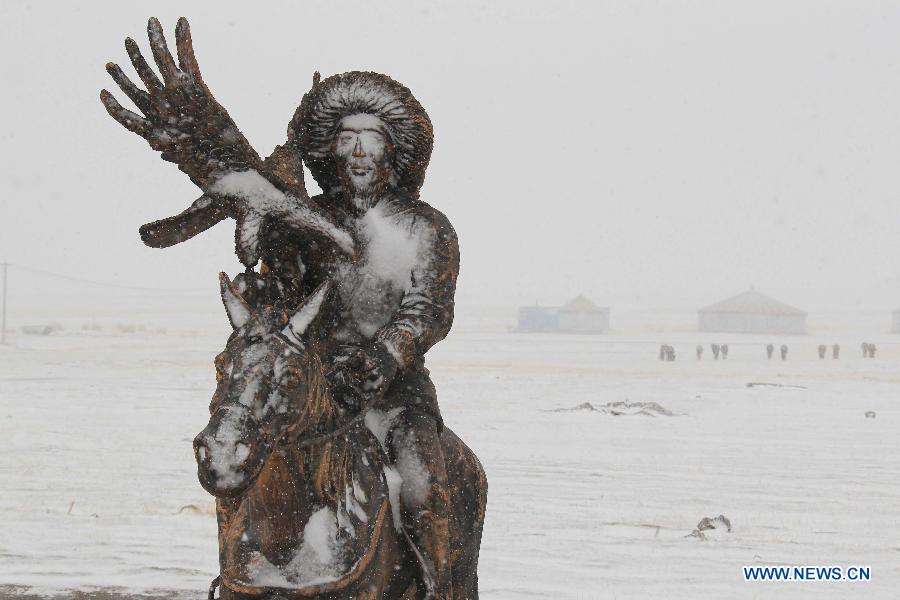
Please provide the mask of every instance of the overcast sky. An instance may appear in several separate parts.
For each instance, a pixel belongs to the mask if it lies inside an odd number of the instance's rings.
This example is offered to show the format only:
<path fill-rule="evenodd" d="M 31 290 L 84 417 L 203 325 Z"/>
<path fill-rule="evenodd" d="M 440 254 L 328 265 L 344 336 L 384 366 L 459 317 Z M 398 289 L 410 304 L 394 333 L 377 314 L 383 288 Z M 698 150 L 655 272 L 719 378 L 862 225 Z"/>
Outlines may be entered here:
<path fill-rule="evenodd" d="M 146 49 L 146 18 L 157 15 L 171 37 L 177 17 L 188 16 L 200 65 L 209 87 L 262 155 L 284 140 L 288 121 L 317 69 L 326 75 L 355 69 L 385 72 L 410 87 L 432 117 L 437 142 L 421 197 L 447 214 L 459 233 L 463 261 L 457 296 L 461 306 L 560 303 L 581 292 L 609 306 L 703 306 L 752 286 L 802 308 L 893 307 L 900 297 L 900 3 L 864 1 L 500 2 L 156 2 L 29 3 L 6 0 L 0 6 L 3 95 L 0 158 L 0 261 L 121 285 L 209 290 L 214 295 L 218 270 L 238 272 L 228 223 L 171 250 L 147 249 L 138 240 L 138 225 L 179 212 L 200 194 L 185 176 L 107 116 L 97 96 L 102 87 L 117 91 L 103 68 L 109 59 L 131 70 L 121 41 L 131 35 Z M 16 298 L 65 293 L 74 283 L 14 271 Z"/>

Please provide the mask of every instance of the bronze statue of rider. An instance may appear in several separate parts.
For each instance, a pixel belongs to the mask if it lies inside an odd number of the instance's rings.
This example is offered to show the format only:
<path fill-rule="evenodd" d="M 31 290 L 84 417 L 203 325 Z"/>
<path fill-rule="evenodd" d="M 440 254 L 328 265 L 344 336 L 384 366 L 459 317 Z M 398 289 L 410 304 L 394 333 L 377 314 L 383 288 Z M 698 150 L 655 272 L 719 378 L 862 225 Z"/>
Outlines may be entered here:
<path fill-rule="evenodd" d="M 248 271 L 237 279 L 247 300 L 293 308 L 326 278 L 335 280 L 333 298 L 326 308 L 322 353 L 332 393 L 350 418 L 366 411 L 366 422 L 381 438 L 404 481 L 400 491 L 401 519 L 422 564 L 428 597 L 446 599 L 452 597 L 449 552 L 449 493 L 446 467 L 438 436 L 443 427 L 434 387 L 423 361 L 426 350 L 446 336 L 452 324 L 459 256 L 457 238 L 446 216 L 418 198 L 433 145 L 432 125 L 424 109 L 407 88 L 383 74 L 352 72 L 314 80 L 289 125 L 287 142 L 262 160 L 205 85 L 195 58 L 188 23 L 181 18 L 176 29 L 177 63 L 169 51 L 159 21 L 151 18 L 148 28 L 151 47 L 161 78 L 147 64 L 133 39 L 126 40 L 127 52 L 146 89 L 139 88 L 112 62 L 106 69 L 142 114 L 123 108 L 107 90 L 100 93 L 107 111 L 123 126 L 144 138 L 164 159 L 177 164 L 205 193 L 182 214 L 141 227 L 144 243 L 160 248 L 180 243 L 230 216 L 237 220 L 236 251 Z M 304 188 L 303 163 L 325 193 L 310 199 Z"/>

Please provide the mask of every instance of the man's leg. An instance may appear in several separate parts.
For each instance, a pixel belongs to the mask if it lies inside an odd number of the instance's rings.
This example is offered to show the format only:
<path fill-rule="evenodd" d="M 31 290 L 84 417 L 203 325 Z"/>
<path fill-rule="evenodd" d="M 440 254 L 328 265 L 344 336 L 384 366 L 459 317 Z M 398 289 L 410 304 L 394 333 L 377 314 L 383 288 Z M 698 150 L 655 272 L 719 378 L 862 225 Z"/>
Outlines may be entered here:
<path fill-rule="evenodd" d="M 390 448 L 403 481 L 400 493 L 402 522 L 421 556 L 428 593 L 426 597 L 438 600 L 452 600 L 449 523 L 450 504 L 446 469 L 435 417 L 406 408 L 395 422 L 389 438 Z"/>

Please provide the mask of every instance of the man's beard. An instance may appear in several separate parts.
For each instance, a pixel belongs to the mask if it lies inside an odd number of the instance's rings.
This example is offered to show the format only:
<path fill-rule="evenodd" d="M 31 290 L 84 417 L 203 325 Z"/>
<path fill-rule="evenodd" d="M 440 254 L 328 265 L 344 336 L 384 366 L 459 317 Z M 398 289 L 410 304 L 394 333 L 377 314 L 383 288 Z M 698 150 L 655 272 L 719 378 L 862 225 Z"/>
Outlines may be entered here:
<path fill-rule="evenodd" d="M 375 163 L 373 176 L 365 185 L 359 185 L 349 173 L 348 162 L 339 158 L 336 165 L 339 178 L 342 187 L 350 198 L 358 208 L 368 208 L 374 205 L 387 191 L 390 181 L 390 171 L 387 164 Z"/>

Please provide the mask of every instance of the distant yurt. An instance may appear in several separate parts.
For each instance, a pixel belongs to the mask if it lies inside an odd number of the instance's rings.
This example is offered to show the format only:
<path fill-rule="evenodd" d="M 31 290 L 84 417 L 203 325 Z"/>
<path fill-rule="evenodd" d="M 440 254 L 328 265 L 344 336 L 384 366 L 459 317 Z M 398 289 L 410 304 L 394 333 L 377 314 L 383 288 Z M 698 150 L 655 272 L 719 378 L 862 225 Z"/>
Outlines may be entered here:
<path fill-rule="evenodd" d="M 610 317 L 609 308 L 598 306 L 583 296 L 579 296 L 562 307 L 547 307 L 538 305 L 522 307 L 518 309 L 518 324 L 517 331 L 524 332 L 558 332 L 581 333 L 599 333 L 609 329 Z"/>
<path fill-rule="evenodd" d="M 560 307 L 558 313 L 558 326 L 560 331 L 569 332 L 599 333 L 609 329 L 610 320 L 609 316 L 610 310 L 605 307 L 599 307 L 582 295 L 579 295 L 564 306 Z"/>
<path fill-rule="evenodd" d="M 698 330 L 705 332 L 792 334 L 804 334 L 806 330 L 806 319 L 807 313 L 764 294 L 752 289 L 698 310 Z"/>
<path fill-rule="evenodd" d="M 536 305 L 518 308 L 518 325 L 517 330 L 523 332 L 545 332 L 558 331 L 558 309 L 555 307 L 545 307 Z"/>
<path fill-rule="evenodd" d="M 892 314 L 892 333 L 900 333 L 900 309 L 895 309 Z"/>

